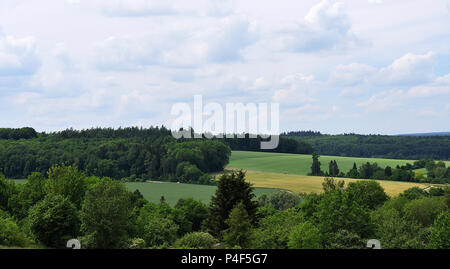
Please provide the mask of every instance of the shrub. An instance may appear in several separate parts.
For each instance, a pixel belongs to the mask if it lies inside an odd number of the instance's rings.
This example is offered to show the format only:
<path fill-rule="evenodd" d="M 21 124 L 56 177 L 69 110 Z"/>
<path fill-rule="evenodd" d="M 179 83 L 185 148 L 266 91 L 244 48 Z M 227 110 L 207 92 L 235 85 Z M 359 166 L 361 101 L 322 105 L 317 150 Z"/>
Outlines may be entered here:
<path fill-rule="evenodd" d="M 27 240 L 25 236 L 20 230 L 16 223 L 10 218 L 2 215 L 7 215 L 5 214 L 1 214 L 0 212 L 0 245 L 25 247 Z"/>
<path fill-rule="evenodd" d="M 175 246 L 176 248 L 187 249 L 208 249 L 212 248 L 212 246 L 218 242 L 213 236 L 208 233 L 202 232 L 195 232 L 187 234 L 186 235 L 176 241 Z"/>
<path fill-rule="evenodd" d="M 288 247 L 291 249 L 321 249 L 321 235 L 319 229 L 312 224 L 308 222 L 303 222 L 293 228 L 289 236 Z"/>
<path fill-rule="evenodd" d="M 31 232 L 36 240 L 50 247 L 64 247 L 67 240 L 76 237 L 79 231 L 80 223 L 77 210 L 74 204 L 71 203 L 68 199 L 60 195 L 48 195 L 41 201 L 30 209 L 29 216 L 29 223 Z"/>

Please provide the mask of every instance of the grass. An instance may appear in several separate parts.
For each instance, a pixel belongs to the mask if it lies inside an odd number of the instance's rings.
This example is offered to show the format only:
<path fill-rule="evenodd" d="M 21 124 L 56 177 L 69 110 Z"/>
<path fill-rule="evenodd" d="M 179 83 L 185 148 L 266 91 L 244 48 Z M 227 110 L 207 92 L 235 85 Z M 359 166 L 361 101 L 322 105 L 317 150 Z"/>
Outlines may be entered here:
<path fill-rule="evenodd" d="M 126 187 L 131 191 L 139 190 L 144 197 L 148 201 L 156 203 L 160 201 L 161 196 L 164 196 L 166 202 L 172 206 L 174 206 L 180 198 L 193 198 L 207 204 L 209 204 L 211 197 L 215 194 L 217 187 L 208 185 L 188 184 L 152 181 L 154 182 L 135 183 L 131 182 L 125 183 Z M 273 194 L 279 191 L 279 188 L 255 188 L 254 194 L 258 197 L 264 194 L 269 195 Z M 14 179 L 13 181 L 17 184 L 21 184 L 26 182 L 26 179 Z"/>
<path fill-rule="evenodd" d="M 278 188 L 293 191 L 299 193 L 319 193 L 323 192 L 322 185 L 324 177 L 307 176 L 303 175 L 287 174 L 278 173 L 247 170 L 246 177 L 249 182 L 253 184 L 254 187 L 273 188 Z M 405 190 L 415 186 L 422 188 L 425 188 L 429 185 L 425 184 L 404 182 L 393 181 L 375 180 L 384 188 L 386 193 L 391 196 L 397 195 Z M 345 180 L 346 185 L 350 182 L 355 182 L 362 179 L 334 178 L 337 180 Z"/>
<path fill-rule="evenodd" d="M 180 198 L 193 198 L 197 200 L 200 200 L 204 203 L 209 204 L 211 198 L 215 193 L 217 187 L 213 186 L 192 184 L 187 184 L 164 182 L 147 182 L 143 183 L 126 183 L 127 188 L 132 191 L 139 190 L 145 198 L 151 202 L 159 202 L 161 197 L 164 196 L 166 202 L 173 206 L 175 205 Z M 263 194 L 270 195 L 279 191 L 279 188 L 255 188 L 256 198 Z"/>
<path fill-rule="evenodd" d="M 311 169 L 312 159 L 311 155 L 290 154 L 278 153 L 250 152 L 246 151 L 233 151 L 231 155 L 227 169 L 240 168 L 249 170 L 270 172 L 301 175 L 307 175 Z M 414 161 L 408 160 L 396 160 L 390 159 L 368 158 L 341 157 L 339 156 L 320 156 L 321 167 L 324 172 L 328 170 L 328 165 L 331 160 L 336 160 L 340 170 L 346 173 L 353 167 L 353 163 L 356 163 L 358 167 L 362 164 L 368 162 L 372 163 L 376 162 L 381 167 L 389 166 L 393 167 L 406 164 L 407 162 L 411 163 Z"/>

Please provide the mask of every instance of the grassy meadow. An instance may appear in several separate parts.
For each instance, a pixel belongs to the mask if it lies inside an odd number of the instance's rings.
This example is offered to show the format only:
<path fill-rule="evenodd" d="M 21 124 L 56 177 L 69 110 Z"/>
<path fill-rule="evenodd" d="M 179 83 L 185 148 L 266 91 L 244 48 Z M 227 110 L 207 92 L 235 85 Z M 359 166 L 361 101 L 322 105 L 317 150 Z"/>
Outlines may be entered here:
<path fill-rule="evenodd" d="M 241 151 L 233 151 L 231 155 L 227 169 L 241 168 L 249 170 L 270 172 L 301 175 L 307 175 L 311 170 L 312 159 L 311 155 L 276 153 L 255 152 Z M 331 160 L 336 160 L 340 171 L 347 172 L 351 169 L 354 163 L 356 163 L 358 167 L 362 164 L 368 162 L 372 163 L 376 162 L 381 167 L 389 166 L 394 167 L 397 165 L 403 165 L 408 162 L 412 164 L 414 162 L 410 160 L 378 159 L 379 158 L 361 158 L 351 157 L 329 156 L 320 156 L 321 167 L 323 171 L 328 171 L 328 165 Z"/>
<path fill-rule="evenodd" d="M 247 171 L 246 177 L 255 187 L 274 188 L 278 188 L 301 193 L 318 193 L 322 192 L 322 185 L 324 177 L 306 176 L 310 171 L 312 160 L 311 155 L 306 155 L 275 153 L 249 152 L 243 151 L 233 151 L 230 160 L 227 170 L 238 169 L 243 169 Z M 402 165 L 414 162 L 409 160 L 380 159 L 376 158 L 361 158 L 330 156 L 320 156 L 321 167 L 323 171 L 328 171 L 328 163 L 332 160 L 336 160 L 340 170 L 346 172 L 352 168 L 354 161 L 359 166 L 366 162 L 376 162 L 380 167 Z M 427 184 L 414 183 L 382 180 L 377 180 L 385 190 L 388 195 L 393 196 L 398 194 L 409 188 L 416 186 L 426 188 Z M 357 181 L 362 179 L 339 178 L 335 178 L 339 180 L 343 180 L 347 183 Z"/>
<path fill-rule="evenodd" d="M 311 155 L 306 155 L 275 153 L 270 153 L 239 151 L 233 151 L 228 165 L 225 170 L 239 169 L 243 169 L 247 171 L 247 179 L 252 183 L 255 188 L 255 193 L 257 197 L 264 194 L 270 195 L 281 189 L 302 193 L 318 193 L 322 192 L 323 177 L 306 176 L 310 171 L 310 167 L 312 162 Z M 216 190 L 216 186 L 152 181 L 143 183 L 125 183 L 128 189 L 132 191 L 139 190 L 147 200 L 159 203 L 161 196 L 165 196 L 166 202 L 173 206 L 181 198 L 193 198 L 201 201 L 205 203 L 209 203 Z M 323 171 L 327 171 L 329 161 L 336 160 L 340 170 L 346 172 L 352 167 L 355 161 L 358 166 L 363 163 L 368 162 L 377 162 L 379 166 L 384 167 L 388 165 L 392 167 L 413 161 L 401 160 L 366 158 L 338 157 L 339 156 L 320 156 L 320 160 Z M 400 193 L 409 188 L 416 186 L 425 188 L 429 185 L 425 184 L 403 182 L 378 180 L 388 194 L 392 196 Z M 359 179 L 337 178 L 343 180 L 347 183 L 356 181 Z M 20 180 L 13 180 L 17 183 L 23 183 L 27 180 L 22 179 Z"/>
<path fill-rule="evenodd" d="M 192 184 L 186 184 L 166 182 L 153 181 L 151 182 L 138 183 L 130 182 L 125 183 L 126 187 L 131 191 L 138 189 L 147 200 L 155 203 L 160 201 L 161 196 L 164 196 L 166 202 L 172 206 L 174 206 L 180 198 L 193 198 L 197 200 L 200 200 L 205 203 L 209 204 L 211 197 L 215 194 L 217 186 L 215 186 Z M 264 194 L 269 195 L 273 194 L 279 191 L 279 188 L 269 188 L 261 187 L 263 188 L 256 187 L 254 192 L 257 197 Z M 15 184 L 25 183 L 27 179 L 14 179 Z"/>
<path fill-rule="evenodd" d="M 213 186 L 192 184 L 187 184 L 164 182 L 146 182 L 144 183 L 126 183 L 127 188 L 132 191 L 139 190 L 145 198 L 151 202 L 159 202 L 161 197 L 164 196 L 166 202 L 173 206 L 175 205 L 180 198 L 193 198 L 201 201 L 207 204 L 209 204 L 211 197 L 215 194 L 217 187 Z M 257 197 L 264 194 L 269 195 L 273 194 L 279 191 L 279 188 L 267 188 L 263 187 L 261 188 L 257 187 L 254 192 Z"/>

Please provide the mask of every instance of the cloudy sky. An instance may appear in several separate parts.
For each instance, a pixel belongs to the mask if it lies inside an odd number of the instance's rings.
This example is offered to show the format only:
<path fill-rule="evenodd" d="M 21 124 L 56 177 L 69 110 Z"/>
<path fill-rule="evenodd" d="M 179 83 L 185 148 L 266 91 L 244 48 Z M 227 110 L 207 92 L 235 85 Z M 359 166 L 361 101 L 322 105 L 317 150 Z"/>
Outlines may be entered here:
<path fill-rule="evenodd" d="M 415 132 L 450 131 L 450 0 L 345 0 L 339 1 L 253 0 L 41 0 L 0 0 L 0 127 L 31 126 L 42 132 L 68 128 L 166 125 L 170 126 L 172 105 L 177 102 L 192 102 L 195 94 L 202 94 L 205 102 L 276 102 L 280 104 L 280 130 L 316 130 L 328 133 L 342 133 L 346 132 L 392 134 Z"/>

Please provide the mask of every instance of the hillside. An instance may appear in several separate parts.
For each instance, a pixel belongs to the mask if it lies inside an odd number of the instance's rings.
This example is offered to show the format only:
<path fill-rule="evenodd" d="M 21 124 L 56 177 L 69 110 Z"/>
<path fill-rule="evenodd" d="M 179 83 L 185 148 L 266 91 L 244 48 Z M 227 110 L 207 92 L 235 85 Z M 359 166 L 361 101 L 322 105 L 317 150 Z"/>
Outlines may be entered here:
<path fill-rule="evenodd" d="M 239 151 L 232 151 L 229 164 L 228 164 L 227 168 L 242 168 L 250 170 L 301 175 L 307 175 L 311 170 L 311 164 L 312 162 L 311 155 L 292 154 L 272 153 L 251 152 Z M 358 167 L 362 164 L 368 162 L 372 163 L 375 162 L 382 167 L 389 166 L 394 167 L 398 165 L 403 165 L 411 161 L 405 160 L 386 159 L 376 158 L 355 158 L 335 156 L 320 156 L 321 167 L 323 171 L 327 171 L 329 162 L 332 160 L 336 160 L 341 171 L 347 171 L 351 169 L 354 163 L 356 163 Z"/>
<path fill-rule="evenodd" d="M 375 158 L 400 159 L 416 160 L 421 159 L 450 160 L 450 136 L 396 136 L 374 135 L 343 134 L 339 135 L 327 135 L 311 132 L 291 132 L 284 135 L 312 145 L 317 153 L 321 155 L 328 155 L 354 157 Z"/>

